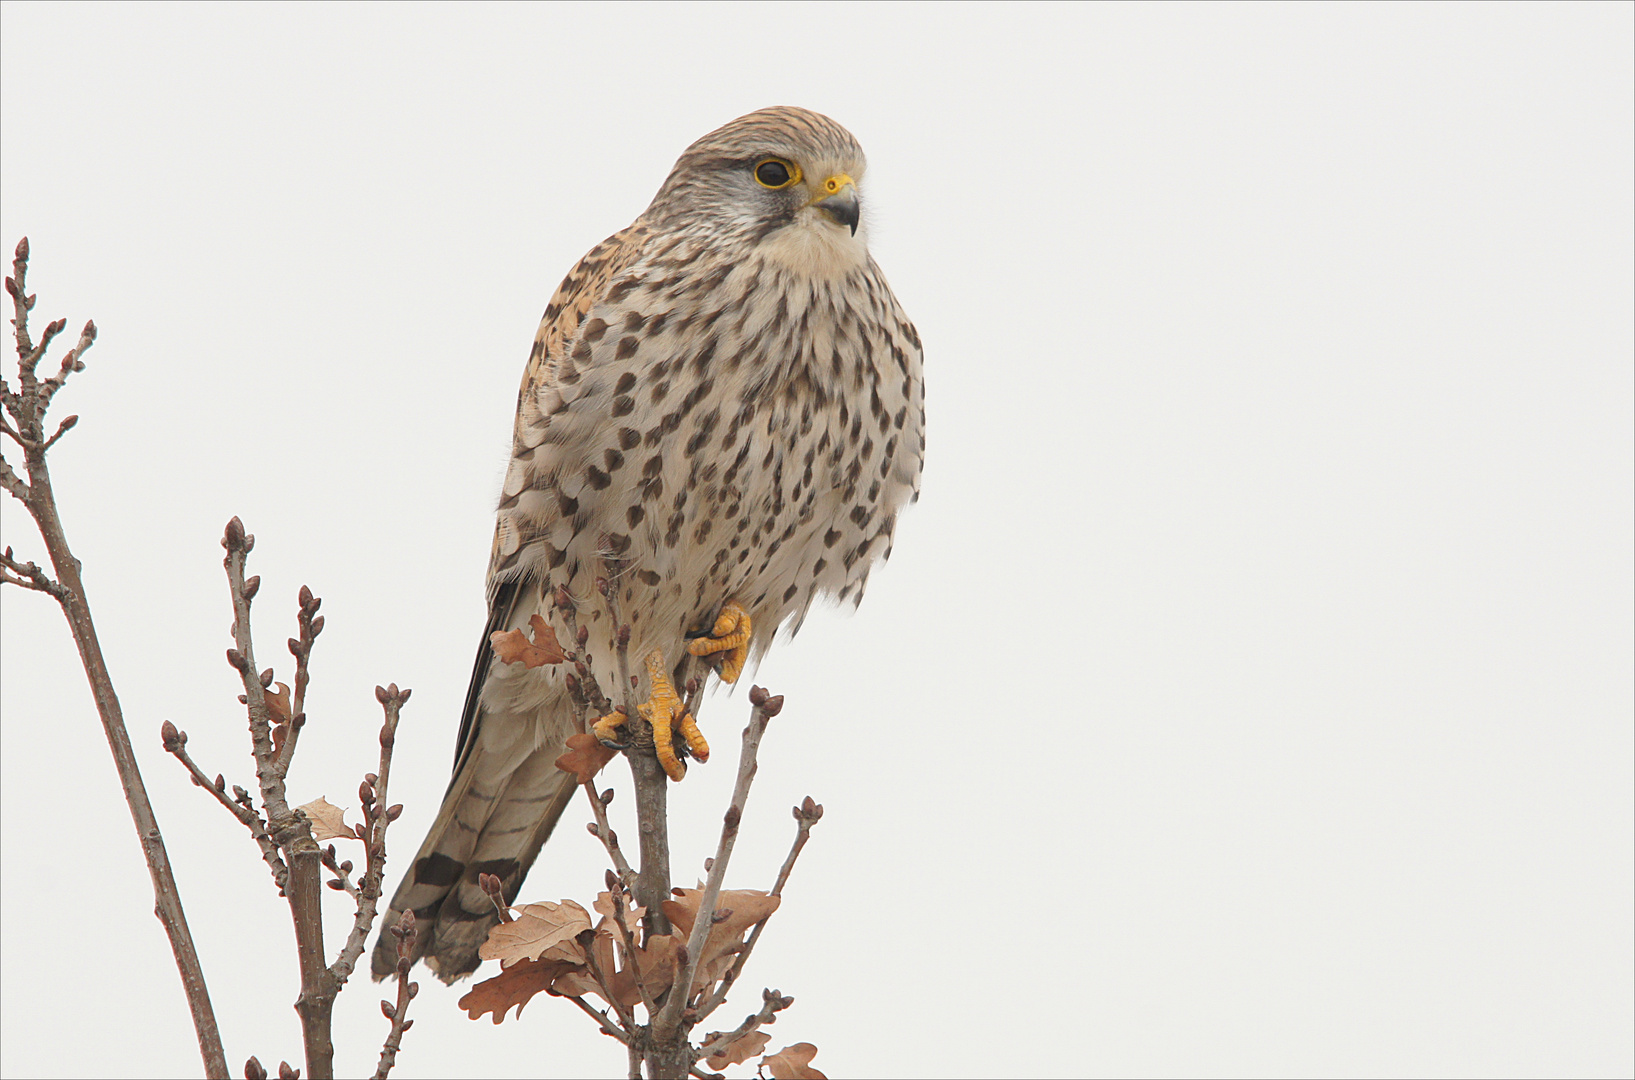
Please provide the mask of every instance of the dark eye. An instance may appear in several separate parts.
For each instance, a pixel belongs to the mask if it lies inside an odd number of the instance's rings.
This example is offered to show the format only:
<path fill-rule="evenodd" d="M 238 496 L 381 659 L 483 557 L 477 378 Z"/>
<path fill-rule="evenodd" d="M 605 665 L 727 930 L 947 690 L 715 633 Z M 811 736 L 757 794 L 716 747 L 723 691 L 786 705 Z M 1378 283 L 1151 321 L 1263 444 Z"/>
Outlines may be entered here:
<path fill-rule="evenodd" d="M 754 170 L 754 175 L 758 183 L 767 188 L 777 190 L 790 186 L 800 178 L 800 171 L 797 165 L 777 159 L 769 159 L 759 163 Z"/>

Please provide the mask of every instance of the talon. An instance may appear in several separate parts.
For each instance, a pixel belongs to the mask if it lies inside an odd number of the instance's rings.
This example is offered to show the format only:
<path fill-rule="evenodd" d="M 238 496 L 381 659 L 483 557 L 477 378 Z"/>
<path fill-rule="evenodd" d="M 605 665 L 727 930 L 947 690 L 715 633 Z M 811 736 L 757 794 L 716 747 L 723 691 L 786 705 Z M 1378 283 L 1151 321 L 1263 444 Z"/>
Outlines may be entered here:
<path fill-rule="evenodd" d="M 628 719 L 626 714 L 617 710 L 596 720 L 592 725 L 591 732 L 603 745 L 613 749 L 625 749 L 627 744 L 619 739 L 614 733 L 616 729 L 623 725 Z"/>
<path fill-rule="evenodd" d="M 692 716 L 684 710 L 683 704 L 664 668 L 664 658 L 661 650 L 655 650 L 644 659 L 652 688 L 649 700 L 637 706 L 639 713 L 652 724 L 655 753 L 670 780 L 679 782 L 685 775 L 686 764 L 676 755 L 673 740 L 673 727 L 679 727 L 690 753 L 701 761 L 708 760 L 709 749 Z"/>
<path fill-rule="evenodd" d="M 751 618 L 747 611 L 735 602 L 728 602 L 723 607 L 708 636 L 694 639 L 688 644 L 688 650 L 692 655 L 702 657 L 724 652 L 720 665 L 719 674 L 723 682 L 732 683 L 737 681 L 747 660 L 748 645 L 752 635 Z"/>

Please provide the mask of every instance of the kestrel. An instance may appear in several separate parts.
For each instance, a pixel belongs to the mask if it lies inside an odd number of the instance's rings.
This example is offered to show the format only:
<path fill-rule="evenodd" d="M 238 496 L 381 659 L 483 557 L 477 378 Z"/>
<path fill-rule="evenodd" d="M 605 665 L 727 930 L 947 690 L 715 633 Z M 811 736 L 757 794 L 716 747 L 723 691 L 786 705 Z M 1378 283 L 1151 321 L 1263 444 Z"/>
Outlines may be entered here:
<path fill-rule="evenodd" d="M 554 766 L 574 728 L 572 704 L 558 668 L 493 662 L 488 635 L 547 619 L 565 643 L 572 639 L 552 598 L 563 588 L 576 604 L 596 671 L 615 672 L 616 654 L 595 581 L 610 581 L 632 633 L 629 656 L 646 659 L 638 688 L 666 772 L 679 780 L 685 752 L 708 753 L 690 718 L 683 748 L 659 733 L 683 720 L 675 688 L 689 668 L 732 682 L 786 621 L 797 629 L 816 598 L 860 601 L 871 567 L 889 554 L 897 514 L 917 496 L 924 444 L 921 341 L 869 252 L 861 198 L 866 161 L 856 138 L 830 118 L 801 108 L 777 107 L 750 113 L 699 139 L 682 154 L 645 213 L 587 254 L 565 278 L 545 310 L 521 384 L 510 461 L 501 495 L 488 579 L 489 616 L 466 697 L 453 777 L 436 820 L 392 902 L 384 926 L 413 909 L 420 932 L 415 949 L 445 982 L 470 974 L 497 912 L 478 884 L 479 873 L 497 874 L 510 901 L 576 789 L 573 777 Z M 381 941 L 372 960 L 377 979 L 394 970 L 396 948 Z M 622 713 L 597 723 L 596 734 L 611 740 Z"/>

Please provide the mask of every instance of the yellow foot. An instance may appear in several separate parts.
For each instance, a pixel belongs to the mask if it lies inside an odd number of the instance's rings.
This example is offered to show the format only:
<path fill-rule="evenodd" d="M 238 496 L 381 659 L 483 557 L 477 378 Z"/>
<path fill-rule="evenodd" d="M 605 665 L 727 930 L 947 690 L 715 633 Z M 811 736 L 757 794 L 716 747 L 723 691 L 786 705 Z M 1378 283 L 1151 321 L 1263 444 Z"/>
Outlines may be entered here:
<path fill-rule="evenodd" d="M 719 670 L 720 679 L 728 683 L 736 682 L 743 670 L 752 633 L 751 618 L 747 611 L 734 602 L 728 602 L 723 607 L 709 635 L 692 640 L 688 647 L 690 654 L 703 657 L 722 652 L 727 654 L 722 658 Z"/>
<path fill-rule="evenodd" d="M 686 773 L 686 765 L 676 754 L 672 736 L 678 728 L 691 755 L 701 761 L 707 761 L 710 748 L 690 713 L 686 712 L 682 701 L 666 673 L 662 651 L 654 650 L 645 660 L 651 687 L 649 701 L 637 705 L 638 713 L 652 725 L 655 753 L 661 765 L 672 781 L 680 781 Z M 627 721 L 626 713 L 616 711 L 593 722 L 592 732 L 603 744 L 621 748 L 625 745 L 615 735 L 616 729 Z"/>

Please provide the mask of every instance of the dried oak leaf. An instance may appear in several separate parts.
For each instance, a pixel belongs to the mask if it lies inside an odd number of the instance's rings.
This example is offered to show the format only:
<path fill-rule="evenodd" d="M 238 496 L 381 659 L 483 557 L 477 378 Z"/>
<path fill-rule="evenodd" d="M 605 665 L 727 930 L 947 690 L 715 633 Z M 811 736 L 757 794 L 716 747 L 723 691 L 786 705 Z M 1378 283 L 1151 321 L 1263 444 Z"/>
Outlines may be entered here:
<path fill-rule="evenodd" d="M 524 905 L 516 910 L 516 916 L 512 921 L 499 923 L 490 929 L 487 939 L 479 949 L 479 956 L 484 959 L 498 959 L 505 968 L 521 960 L 540 961 L 563 961 L 578 966 L 585 962 L 584 954 L 574 939 L 576 935 L 592 928 L 589 913 L 581 906 L 569 899 L 559 903 L 543 902 Z"/>
<path fill-rule="evenodd" d="M 593 909 L 605 917 L 598 925 L 598 932 L 614 936 L 618 935 L 617 927 L 614 923 L 615 911 L 611 891 L 601 891 L 593 905 Z M 642 926 L 641 921 L 647 912 L 644 906 L 627 903 L 623 905 L 625 927 L 638 937 Z"/>
<path fill-rule="evenodd" d="M 500 1024 L 511 1006 L 516 1004 L 518 1018 L 524 1004 L 535 995 L 546 990 L 557 977 L 576 968 L 575 964 L 559 960 L 540 961 L 521 960 L 504 969 L 500 975 L 477 984 L 457 1003 L 467 1011 L 470 1019 L 475 1020 L 492 1011 L 494 1024 Z"/>
<path fill-rule="evenodd" d="M 775 1054 L 764 1057 L 759 1065 L 769 1071 L 774 1080 L 827 1080 L 826 1075 L 809 1064 L 818 1051 L 813 1044 L 803 1042 L 787 1047 Z"/>
<path fill-rule="evenodd" d="M 296 809 L 303 813 L 311 824 L 314 840 L 321 843 L 332 839 L 357 839 L 355 831 L 343 821 L 344 810 L 329 803 L 326 798 L 321 797 Z"/>
<path fill-rule="evenodd" d="M 706 1062 L 710 1067 L 719 1070 L 731 1065 L 741 1063 L 758 1053 L 766 1046 L 770 1037 L 766 1032 L 756 1031 L 741 1036 L 707 1056 Z M 717 1037 L 722 1033 L 711 1033 L 710 1041 Z"/>
<path fill-rule="evenodd" d="M 588 994 L 593 994 L 612 1004 L 608 992 L 604 991 L 588 964 L 559 975 L 552 984 L 552 991 L 570 997 L 581 997 Z M 593 941 L 591 949 L 597 970 L 612 982 L 616 982 L 613 976 L 616 961 L 612 938 L 599 935 Z M 627 1006 L 639 999 L 639 995 L 630 994 Z M 622 995 L 615 991 L 614 995 L 624 1000 L 627 995 Z"/>
<path fill-rule="evenodd" d="M 574 774 L 578 783 L 588 783 L 618 752 L 602 745 L 595 736 L 587 733 L 569 735 L 567 741 L 568 751 L 556 759 L 555 765 L 560 770 Z"/>
<path fill-rule="evenodd" d="M 539 614 L 535 614 L 529 618 L 534 637 L 531 643 L 521 630 L 497 631 L 490 635 L 491 646 L 496 657 L 504 664 L 522 663 L 526 668 L 534 668 L 561 663 L 566 657 L 556 638 L 554 631 Z"/>
<path fill-rule="evenodd" d="M 270 688 L 262 690 L 271 718 L 274 723 L 282 725 L 290 722 L 292 718 L 289 687 L 280 681 L 272 684 L 277 687 L 276 691 Z"/>
<path fill-rule="evenodd" d="M 637 970 L 650 998 L 658 998 L 673 985 L 676 975 L 676 955 L 679 942 L 674 936 L 667 935 L 653 938 L 637 951 L 632 964 L 614 974 L 609 984 L 616 997 L 629 1009 L 642 1000 L 636 980 Z M 606 938 L 598 938 L 598 956 L 604 941 L 611 954 L 611 941 Z"/>
<path fill-rule="evenodd" d="M 718 895 L 715 914 L 727 913 L 727 917 L 714 925 L 708 935 L 702 955 L 695 969 L 694 991 L 714 982 L 726 973 L 745 935 L 753 925 L 775 912 L 782 899 L 760 890 L 722 890 Z M 682 889 L 674 898 L 663 902 L 663 911 L 674 925 L 677 938 L 685 943 L 691 932 L 703 894 L 703 889 Z"/>
<path fill-rule="evenodd" d="M 289 727 L 291 720 L 290 688 L 282 682 L 275 682 L 276 690 L 264 689 L 263 693 L 273 725 L 269 733 L 274 753 L 280 752 L 289 732 Z"/>

